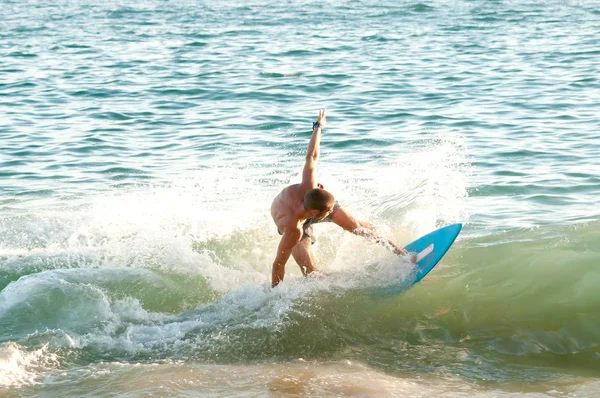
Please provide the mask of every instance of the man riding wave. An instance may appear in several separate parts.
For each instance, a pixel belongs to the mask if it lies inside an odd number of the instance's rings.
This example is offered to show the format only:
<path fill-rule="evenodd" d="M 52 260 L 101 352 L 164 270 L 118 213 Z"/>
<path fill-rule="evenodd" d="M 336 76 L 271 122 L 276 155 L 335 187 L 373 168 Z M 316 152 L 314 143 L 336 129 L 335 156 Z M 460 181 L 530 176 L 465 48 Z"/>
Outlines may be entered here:
<path fill-rule="evenodd" d="M 326 123 L 326 117 L 325 110 L 320 110 L 319 115 L 313 126 L 313 132 L 308 148 L 301 183 L 291 185 L 283 189 L 275 198 L 271 207 L 271 215 L 281 236 L 272 270 L 272 287 L 276 286 L 284 279 L 285 265 L 291 254 L 305 276 L 317 270 L 314 259 L 311 246 L 315 240 L 313 233 L 312 225 L 321 222 L 333 222 L 347 231 L 370 239 L 389 248 L 397 255 L 406 255 L 406 251 L 389 240 L 379 235 L 374 226 L 354 218 L 343 208 L 337 203 L 332 194 L 315 181 L 315 169 L 319 154 L 321 133 Z"/>

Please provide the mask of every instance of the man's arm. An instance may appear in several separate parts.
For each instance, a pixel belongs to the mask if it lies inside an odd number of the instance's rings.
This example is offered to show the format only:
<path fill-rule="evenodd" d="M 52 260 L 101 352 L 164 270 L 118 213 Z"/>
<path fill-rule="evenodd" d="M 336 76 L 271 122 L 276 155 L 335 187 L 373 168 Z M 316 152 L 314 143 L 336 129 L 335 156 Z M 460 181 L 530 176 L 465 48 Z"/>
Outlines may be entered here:
<path fill-rule="evenodd" d="M 398 246 L 388 239 L 383 237 L 379 234 L 374 226 L 365 222 L 357 220 L 354 218 L 342 208 L 340 208 L 332 215 L 332 221 L 344 229 L 356 235 L 365 237 L 372 240 L 376 243 L 380 244 L 388 248 L 396 255 L 405 255 L 408 253 L 404 248 Z"/>
<path fill-rule="evenodd" d="M 309 144 L 302 176 L 302 181 L 301 185 L 308 189 L 312 189 L 316 184 L 314 173 L 317 161 L 319 157 L 321 132 L 325 126 L 326 120 L 325 110 L 320 110 L 319 115 L 316 122 L 317 126 L 313 130 L 312 136 Z"/>
<path fill-rule="evenodd" d="M 380 244 L 386 247 L 391 250 L 394 254 L 399 255 L 405 255 L 409 253 L 403 248 L 397 245 L 390 240 L 382 236 L 376 231 L 375 227 L 369 224 L 359 221 L 358 222 L 361 226 L 351 231 L 353 234 L 371 239 L 376 243 Z"/>
<path fill-rule="evenodd" d="M 300 241 L 301 235 L 301 231 L 298 229 L 287 228 L 282 237 L 277 249 L 277 253 L 272 270 L 272 287 L 276 286 L 284 279 L 285 269 L 285 265 L 291 254 L 293 247 Z"/>

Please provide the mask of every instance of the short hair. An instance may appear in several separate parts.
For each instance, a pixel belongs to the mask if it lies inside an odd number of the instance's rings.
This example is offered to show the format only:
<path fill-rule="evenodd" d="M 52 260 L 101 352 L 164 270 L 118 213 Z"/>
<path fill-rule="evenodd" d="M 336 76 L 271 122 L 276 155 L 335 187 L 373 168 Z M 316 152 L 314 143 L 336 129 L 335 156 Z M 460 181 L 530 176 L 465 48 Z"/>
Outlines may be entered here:
<path fill-rule="evenodd" d="M 304 199 L 304 205 L 305 209 L 310 210 L 318 210 L 321 212 L 333 207 L 335 200 L 332 194 L 327 191 L 323 189 L 316 188 L 310 190 L 305 194 Z"/>

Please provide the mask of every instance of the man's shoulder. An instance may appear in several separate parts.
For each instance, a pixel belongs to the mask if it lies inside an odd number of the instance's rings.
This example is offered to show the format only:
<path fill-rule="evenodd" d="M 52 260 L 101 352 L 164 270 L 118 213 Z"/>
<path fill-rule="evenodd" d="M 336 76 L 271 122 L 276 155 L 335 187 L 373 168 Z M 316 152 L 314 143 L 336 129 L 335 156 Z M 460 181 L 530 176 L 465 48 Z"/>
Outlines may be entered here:
<path fill-rule="evenodd" d="M 301 184 L 295 184 L 291 185 L 286 188 L 288 193 L 294 200 L 303 201 L 304 197 L 304 195 L 311 189 L 307 189 L 305 185 Z"/>
<path fill-rule="evenodd" d="M 300 230 L 300 226 L 299 222 L 300 220 L 293 214 L 288 214 L 281 218 L 279 225 L 281 229 L 284 230 L 292 229 L 296 229 Z"/>
<path fill-rule="evenodd" d="M 293 192 L 299 190 L 301 186 L 301 184 L 292 184 L 283 189 L 284 192 Z"/>
<path fill-rule="evenodd" d="M 287 237 L 288 236 L 295 238 L 298 237 L 298 238 L 302 235 L 302 231 L 300 227 L 299 227 L 297 223 L 292 223 L 285 225 L 285 226 L 282 232 L 282 236 L 284 233 Z"/>

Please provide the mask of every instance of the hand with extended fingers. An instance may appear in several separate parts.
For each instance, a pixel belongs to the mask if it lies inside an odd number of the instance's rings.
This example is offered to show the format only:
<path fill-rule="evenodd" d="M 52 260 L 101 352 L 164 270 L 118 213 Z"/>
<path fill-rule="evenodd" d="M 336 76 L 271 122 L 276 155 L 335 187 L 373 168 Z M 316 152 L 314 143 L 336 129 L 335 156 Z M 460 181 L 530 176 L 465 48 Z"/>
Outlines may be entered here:
<path fill-rule="evenodd" d="M 327 110 L 323 109 L 319 111 L 319 113 L 318 117 L 316 121 L 313 125 L 313 129 L 316 128 L 320 127 L 323 130 L 326 124 L 326 111 Z"/>

